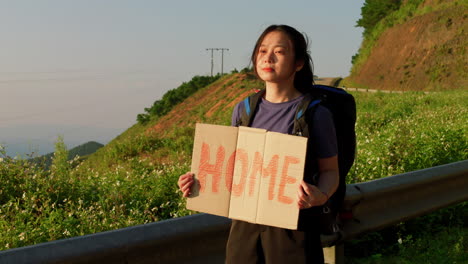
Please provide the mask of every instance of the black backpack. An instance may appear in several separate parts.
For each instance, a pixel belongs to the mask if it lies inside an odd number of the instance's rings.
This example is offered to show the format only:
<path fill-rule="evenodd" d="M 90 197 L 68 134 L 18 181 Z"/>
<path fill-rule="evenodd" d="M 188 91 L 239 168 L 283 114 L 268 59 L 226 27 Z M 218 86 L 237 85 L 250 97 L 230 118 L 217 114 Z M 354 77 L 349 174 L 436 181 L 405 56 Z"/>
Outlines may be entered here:
<path fill-rule="evenodd" d="M 322 234 L 329 235 L 339 232 L 339 221 L 338 212 L 342 205 L 345 196 L 346 188 L 346 176 L 354 162 L 356 150 L 356 137 L 355 133 L 356 111 L 356 104 L 353 96 L 344 90 L 339 88 L 323 85 L 313 85 L 296 109 L 293 132 L 294 135 L 308 137 L 313 113 L 318 105 L 325 106 L 332 114 L 336 132 L 338 152 L 339 176 L 339 184 L 337 190 L 324 205 L 309 212 L 313 218 L 317 218 L 317 213 Z M 253 120 L 258 103 L 260 99 L 264 94 L 266 90 L 262 90 L 251 96 L 247 97 L 244 101 L 245 110 L 237 122 L 237 126 L 243 125 L 250 126 Z M 305 171 L 318 171 L 315 158 L 310 155 L 306 156 L 306 166 Z M 317 174 L 308 182 L 316 185 L 318 182 Z"/>

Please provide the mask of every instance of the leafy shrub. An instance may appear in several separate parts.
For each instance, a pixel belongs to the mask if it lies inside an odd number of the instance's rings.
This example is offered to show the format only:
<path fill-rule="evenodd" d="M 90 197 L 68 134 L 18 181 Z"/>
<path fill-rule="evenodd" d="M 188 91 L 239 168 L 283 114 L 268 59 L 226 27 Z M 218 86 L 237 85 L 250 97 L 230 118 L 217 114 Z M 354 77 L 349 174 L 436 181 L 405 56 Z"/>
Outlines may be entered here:
<path fill-rule="evenodd" d="M 384 18 L 390 13 L 399 8 L 401 4 L 401 0 L 366 0 L 364 4 L 361 8 L 361 18 L 357 22 L 356 26 L 364 28 L 364 35 L 365 35 L 372 31 L 376 24 Z"/>
<path fill-rule="evenodd" d="M 253 72 L 253 68 L 246 67 L 244 68 L 239 72 L 243 74 L 252 73 Z"/>

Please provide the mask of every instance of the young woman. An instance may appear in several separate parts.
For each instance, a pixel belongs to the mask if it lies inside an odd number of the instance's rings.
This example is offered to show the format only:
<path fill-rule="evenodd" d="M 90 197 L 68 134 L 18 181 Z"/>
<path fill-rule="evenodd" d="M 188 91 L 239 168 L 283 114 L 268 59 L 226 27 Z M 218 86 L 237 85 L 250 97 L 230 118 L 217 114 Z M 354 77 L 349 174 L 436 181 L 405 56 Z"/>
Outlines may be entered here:
<path fill-rule="evenodd" d="M 325 107 L 318 106 L 313 116 L 308 149 L 316 160 L 316 166 L 306 166 L 304 178 L 298 189 L 297 206 L 301 209 L 299 219 L 299 230 L 291 230 L 233 220 L 226 251 L 226 263 L 323 263 L 323 256 L 318 225 L 311 216 L 315 206 L 323 205 L 337 189 L 339 179 L 338 172 L 337 149 L 335 132 L 331 114 Z M 295 110 L 313 82 L 313 71 L 306 38 L 294 28 L 286 25 L 271 25 L 260 36 L 253 51 L 251 59 L 257 76 L 265 82 L 266 93 L 259 103 L 251 127 L 288 134 L 292 134 Z M 180 176 L 178 183 L 180 189 L 185 197 L 189 196 L 190 188 L 194 181 L 192 172 Z M 235 106 L 232 116 L 232 125 L 235 126 L 245 108 L 243 102 Z M 312 185 L 312 175 L 319 173 L 318 185 Z"/>

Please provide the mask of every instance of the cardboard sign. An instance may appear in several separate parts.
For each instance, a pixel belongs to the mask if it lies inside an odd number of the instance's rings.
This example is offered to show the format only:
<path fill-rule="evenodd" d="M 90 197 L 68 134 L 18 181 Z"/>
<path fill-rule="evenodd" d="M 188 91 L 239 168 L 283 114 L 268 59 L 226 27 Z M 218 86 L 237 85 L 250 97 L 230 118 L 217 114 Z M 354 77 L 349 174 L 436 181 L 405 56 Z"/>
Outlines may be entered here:
<path fill-rule="evenodd" d="M 233 127 L 203 124 L 196 124 L 195 136 L 191 170 L 195 175 L 195 183 L 192 187 L 191 194 L 187 201 L 187 209 L 218 215 L 249 222 L 291 229 L 297 229 L 299 210 L 297 204 L 297 191 L 304 172 L 307 138 L 245 127 Z"/>

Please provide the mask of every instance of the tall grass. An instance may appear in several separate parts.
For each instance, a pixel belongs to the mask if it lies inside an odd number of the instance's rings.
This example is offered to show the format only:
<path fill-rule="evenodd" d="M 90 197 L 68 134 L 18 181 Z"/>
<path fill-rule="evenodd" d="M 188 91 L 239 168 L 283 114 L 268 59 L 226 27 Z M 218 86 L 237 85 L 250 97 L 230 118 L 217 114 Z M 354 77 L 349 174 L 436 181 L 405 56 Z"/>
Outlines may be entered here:
<path fill-rule="evenodd" d="M 47 241 L 93 233 L 161 220 L 189 214 L 185 208 L 184 203 L 176 188 L 175 182 L 180 175 L 188 170 L 188 164 L 154 164 L 143 157 L 131 157 L 127 159 L 125 164 L 115 166 L 112 170 L 102 173 L 91 168 L 82 169 L 79 164 L 72 172 L 63 171 L 60 174 L 52 171 L 44 171 L 41 166 L 22 160 L 15 160 L 6 156 L 4 150 L 0 152 L 1 159 L 0 166 L 0 180 L 2 184 L 0 191 L 0 250 L 24 246 Z M 77 160 L 73 160 L 62 165 L 69 165 Z"/>
<path fill-rule="evenodd" d="M 468 234 L 468 229 L 460 227 L 448 227 L 443 230 L 435 232 L 426 231 L 416 238 L 410 237 L 403 239 L 399 238 L 394 243 L 394 253 L 389 255 L 376 252 L 368 257 L 347 257 L 346 259 L 348 264 L 392 264 L 396 263 L 409 264 L 438 264 L 445 263 L 449 264 L 460 263 L 465 263 L 468 258 L 468 244 L 467 240 Z"/>
<path fill-rule="evenodd" d="M 378 178 L 454 162 L 468 158 L 468 124 L 464 121 L 468 120 L 468 93 L 465 91 L 425 94 L 421 93 L 385 94 L 356 93 L 358 117 L 357 122 L 357 159 L 349 175 L 349 183 L 366 181 Z"/>

